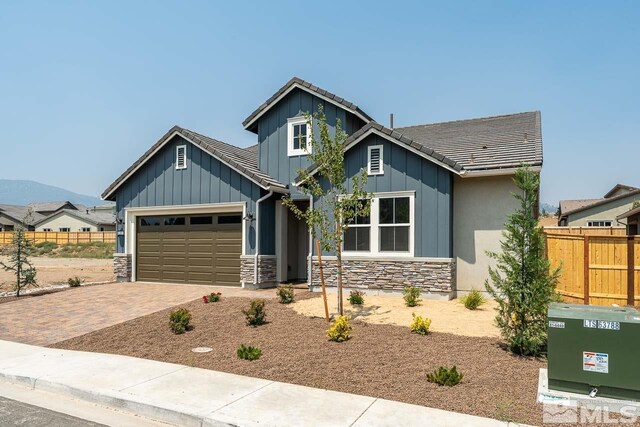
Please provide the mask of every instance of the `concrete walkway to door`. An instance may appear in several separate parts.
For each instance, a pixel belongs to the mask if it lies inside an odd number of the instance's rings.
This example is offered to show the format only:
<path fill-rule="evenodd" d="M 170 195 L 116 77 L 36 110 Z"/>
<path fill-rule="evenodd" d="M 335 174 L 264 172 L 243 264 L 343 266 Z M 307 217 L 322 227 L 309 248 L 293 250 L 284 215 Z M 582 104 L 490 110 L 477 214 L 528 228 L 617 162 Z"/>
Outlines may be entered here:
<path fill-rule="evenodd" d="M 275 297 L 274 289 L 256 290 L 247 290 L 239 288 L 194 285 L 145 283 L 114 283 L 103 285 L 87 286 L 0 304 L 0 340 L 8 340 L 28 344 L 45 346 L 81 335 L 197 299 L 210 292 L 222 292 L 223 296 L 235 296 L 269 298 Z"/>

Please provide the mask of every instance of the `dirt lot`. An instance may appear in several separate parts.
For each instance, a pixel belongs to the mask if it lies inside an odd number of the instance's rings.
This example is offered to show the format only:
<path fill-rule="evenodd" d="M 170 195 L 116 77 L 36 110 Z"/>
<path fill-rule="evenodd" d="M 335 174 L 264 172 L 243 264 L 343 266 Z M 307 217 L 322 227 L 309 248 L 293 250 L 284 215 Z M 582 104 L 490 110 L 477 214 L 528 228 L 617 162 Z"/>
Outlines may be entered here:
<path fill-rule="evenodd" d="M 327 324 L 323 319 L 303 316 L 288 307 L 271 300 L 266 303 L 268 324 L 255 328 L 246 326 L 241 310 L 250 302 L 245 298 L 225 298 L 219 303 L 204 304 L 199 300 L 183 305 L 192 312 L 194 329 L 183 335 L 173 335 L 168 326 L 169 309 L 56 344 L 57 348 L 113 353 L 177 363 L 256 377 L 402 401 L 421 405 L 500 419 L 540 425 L 542 409 L 536 402 L 538 369 L 547 365 L 541 360 L 515 357 L 501 348 L 497 339 L 488 337 L 471 337 L 435 332 L 425 336 L 411 334 L 408 327 L 376 324 L 354 321 L 353 338 L 345 343 L 329 342 L 325 335 Z M 443 366 L 456 365 L 465 375 L 462 383 L 454 387 L 440 387 L 426 381 L 425 374 Z M 251 362 L 239 360 L 235 355 L 239 344 L 255 345 L 263 349 L 263 355 L 259 360 Z M 196 354 L 189 350 L 199 346 L 206 346 L 214 348 L 212 353 Z"/>
<path fill-rule="evenodd" d="M 86 282 L 109 281 L 116 279 L 113 273 L 113 259 L 61 258 L 36 257 L 30 258 L 37 271 L 37 280 L 40 288 L 57 284 L 66 283 L 69 277 L 73 277 L 78 276 Z M 14 277 L 11 272 L 6 272 L 0 268 L 0 292 L 9 291 L 13 290 Z M 7 262 L 8 258 L 5 256 L 1 256 L 0 261 Z"/>
<path fill-rule="evenodd" d="M 391 324 L 401 326 L 408 326 L 412 321 L 412 313 L 432 319 L 431 330 L 437 332 L 453 333 L 459 335 L 474 336 L 499 337 L 499 331 L 494 324 L 496 302 L 490 300 L 474 311 L 466 309 L 459 300 L 444 301 L 424 300 L 416 307 L 406 307 L 402 296 L 381 296 L 365 295 L 365 302 L 363 306 L 351 306 L 348 301 L 344 301 L 345 314 L 350 315 L 352 319 L 377 324 Z M 290 306 L 297 312 L 309 316 L 324 317 L 324 306 L 321 298 L 317 297 L 298 301 Z M 335 294 L 328 294 L 329 313 L 337 313 L 337 298 Z"/>

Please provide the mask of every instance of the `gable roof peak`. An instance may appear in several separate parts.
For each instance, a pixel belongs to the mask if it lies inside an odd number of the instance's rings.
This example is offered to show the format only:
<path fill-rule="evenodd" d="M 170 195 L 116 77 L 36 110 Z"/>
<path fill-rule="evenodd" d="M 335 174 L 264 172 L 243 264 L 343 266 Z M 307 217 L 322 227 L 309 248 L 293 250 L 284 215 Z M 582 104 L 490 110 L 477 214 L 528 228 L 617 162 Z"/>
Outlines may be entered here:
<path fill-rule="evenodd" d="M 325 100 L 346 110 L 358 117 L 366 123 L 373 121 L 373 119 L 356 105 L 351 102 L 344 99 L 294 75 L 290 80 L 268 99 L 247 117 L 243 122 L 243 127 L 247 130 L 256 132 L 256 122 L 262 115 L 294 89 L 298 88 Z"/>

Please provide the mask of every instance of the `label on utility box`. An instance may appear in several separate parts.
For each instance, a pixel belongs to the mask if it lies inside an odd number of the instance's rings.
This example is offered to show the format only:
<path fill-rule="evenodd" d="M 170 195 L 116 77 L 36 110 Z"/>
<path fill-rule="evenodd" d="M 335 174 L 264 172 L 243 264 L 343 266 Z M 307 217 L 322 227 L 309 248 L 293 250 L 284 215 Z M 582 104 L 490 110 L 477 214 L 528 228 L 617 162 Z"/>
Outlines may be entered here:
<path fill-rule="evenodd" d="M 602 373 L 608 373 L 609 359 L 609 354 L 590 352 L 583 352 L 583 371 Z"/>
<path fill-rule="evenodd" d="M 565 322 L 559 321 L 549 321 L 549 327 L 552 328 L 565 328 Z"/>
<path fill-rule="evenodd" d="M 583 325 L 586 328 L 598 329 L 615 330 L 620 330 L 620 322 L 616 321 L 593 320 L 585 319 Z"/>

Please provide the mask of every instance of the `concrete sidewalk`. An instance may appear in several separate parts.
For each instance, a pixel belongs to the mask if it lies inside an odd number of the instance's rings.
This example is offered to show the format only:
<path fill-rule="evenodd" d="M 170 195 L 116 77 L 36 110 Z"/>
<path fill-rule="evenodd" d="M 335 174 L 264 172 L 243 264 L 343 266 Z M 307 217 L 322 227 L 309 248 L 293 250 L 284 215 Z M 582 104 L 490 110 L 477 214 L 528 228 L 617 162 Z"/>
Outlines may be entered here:
<path fill-rule="evenodd" d="M 161 362 L 123 356 L 44 348 L 0 340 L 0 396 L 3 382 L 21 383 L 34 389 L 66 395 L 86 401 L 134 413 L 141 416 L 175 425 L 205 427 L 212 426 L 355 426 L 507 426 L 512 424 L 495 420 L 370 397 L 312 388 Z"/>

